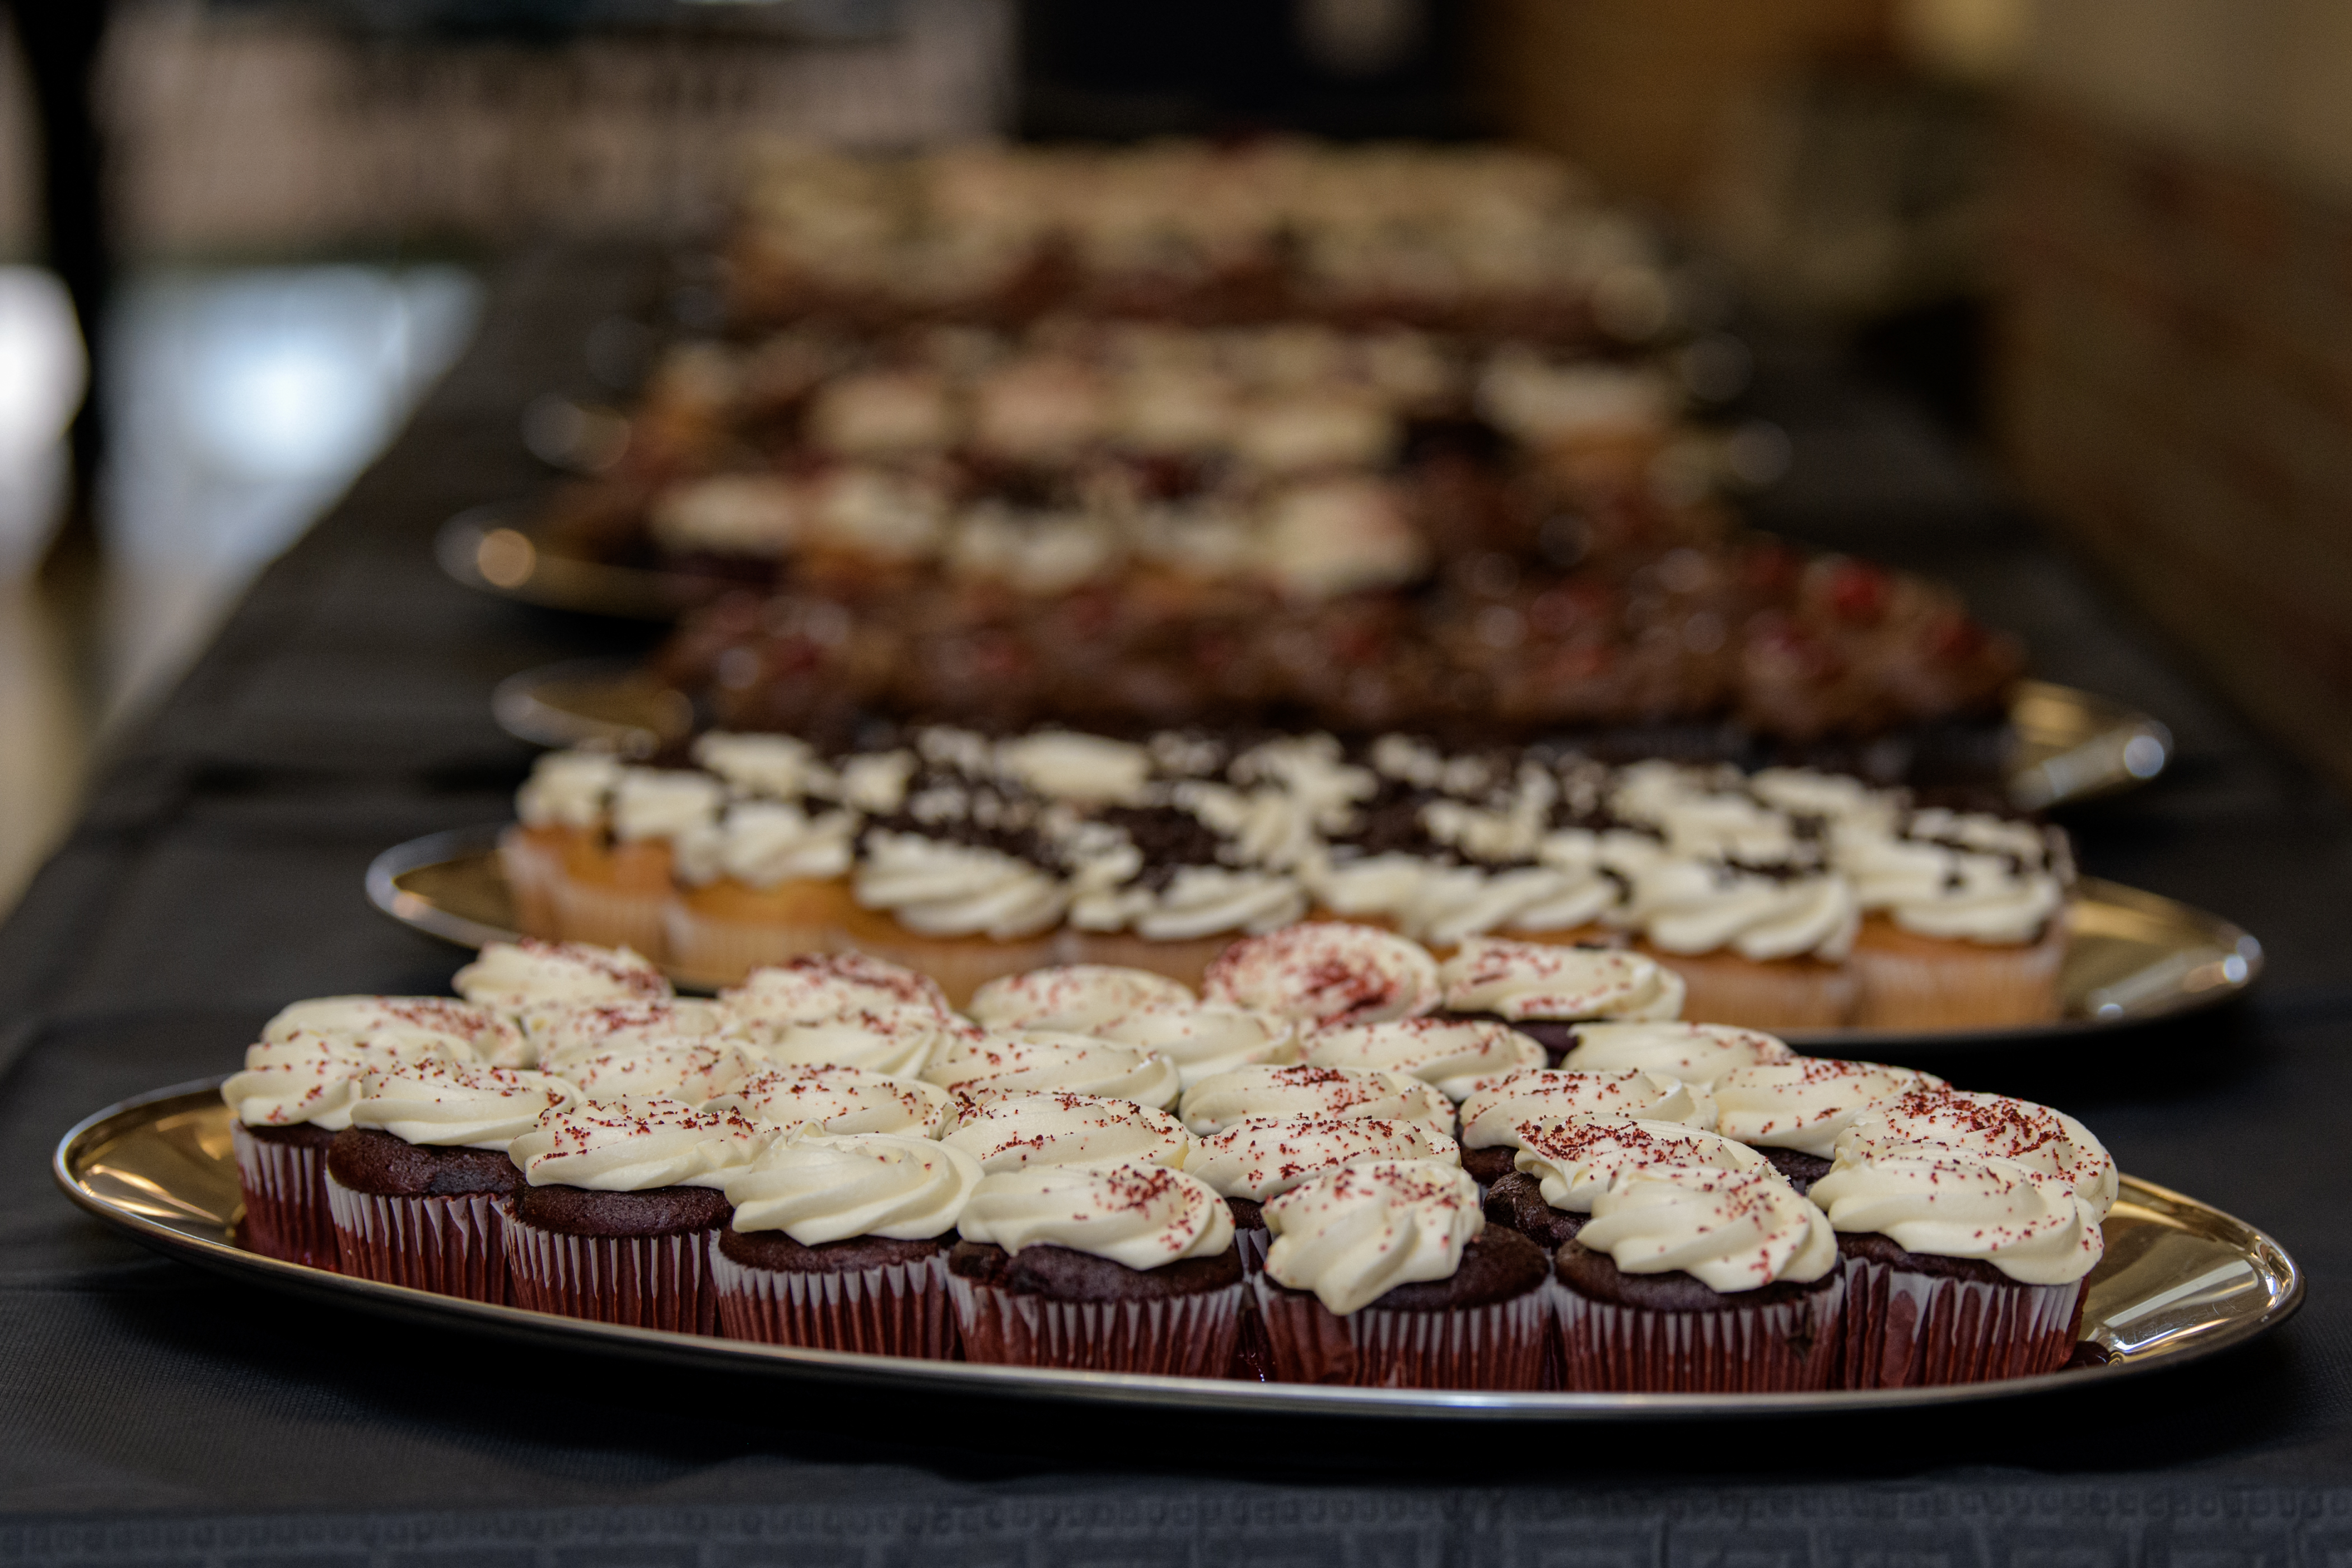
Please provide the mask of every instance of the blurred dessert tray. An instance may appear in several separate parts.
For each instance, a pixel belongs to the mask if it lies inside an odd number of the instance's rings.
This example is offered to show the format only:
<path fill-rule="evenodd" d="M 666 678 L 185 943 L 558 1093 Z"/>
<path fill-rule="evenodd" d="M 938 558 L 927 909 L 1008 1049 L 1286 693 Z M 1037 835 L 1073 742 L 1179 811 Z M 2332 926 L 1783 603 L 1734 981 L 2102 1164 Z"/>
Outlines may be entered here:
<path fill-rule="evenodd" d="M 2030 679 L 2017 682 L 2009 700 L 2010 744 L 2006 770 L 2007 793 L 2017 807 L 2042 811 L 2133 788 L 2156 777 L 2169 761 L 2172 737 L 2161 722 L 2089 691 Z M 698 726 L 693 703 L 639 664 L 583 658 L 521 672 L 499 684 L 493 698 L 494 717 L 507 732 L 527 742 L 551 748 L 591 747 L 641 760 L 684 745 Z"/>
<path fill-rule="evenodd" d="M 1180 1408 L 1245 1417 L 1269 1415 L 1571 1422 L 1719 1418 L 1936 1407 L 2099 1386 L 2237 1347 L 2278 1327 L 2300 1307 L 2305 1287 L 2298 1266 L 2268 1235 L 2196 1200 L 2127 1176 L 2105 1224 L 2106 1255 L 2092 1277 L 2081 1331 L 2108 1360 L 2036 1376 L 1976 1384 L 1771 1394 L 1660 1394 L 1374 1389 L 1076 1372 L 824 1352 L 603 1324 L 378 1283 L 264 1257 L 238 1245 L 242 1205 L 231 1143 L 230 1116 L 214 1078 L 155 1091 L 97 1111 L 67 1132 L 54 1152 L 54 1178 L 75 1204 L 158 1252 L 254 1285 L 414 1322 L 572 1351 L 882 1393 L 1011 1396 L 1104 1407 Z"/>
<path fill-rule="evenodd" d="M 1906 1047 L 1931 1051 L 2063 1042 L 2213 1007 L 2238 996 L 2256 981 L 2263 963 L 2258 940 L 2231 922 L 2164 897 L 2095 879 L 2082 879 L 2067 912 L 2068 942 L 2058 983 L 2063 1014 L 2056 1022 L 2000 1029 L 1970 1028 L 1946 1032 L 1791 1028 L 1774 1031 L 1795 1046 L 1897 1057 Z M 376 908 L 415 930 L 467 947 L 517 939 L 519 928 L 512 894 L 496 850 L 501 827 L 488 825 L 432 834 L 392 847 L 377 857 L 366 872 L 366 894 Z M 714 991 L 734 978 L 671 971 L 671 979 L 688 990 Z"/>

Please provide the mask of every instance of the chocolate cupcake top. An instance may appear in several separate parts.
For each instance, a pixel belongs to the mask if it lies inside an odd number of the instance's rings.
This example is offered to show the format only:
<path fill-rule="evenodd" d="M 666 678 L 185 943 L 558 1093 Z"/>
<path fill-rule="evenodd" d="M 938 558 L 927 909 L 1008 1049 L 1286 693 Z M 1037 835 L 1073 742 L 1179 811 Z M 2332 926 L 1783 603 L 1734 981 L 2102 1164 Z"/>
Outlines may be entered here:
<path fill-rule="evenodd" d="M 1417 1078 L 1456 1102 L 1468 1094 L 1478 1080 L 1543 1065 L 1546 1058 L 1541 1045 L 1503 1024 L 1486 1021 L 1422 1017 L 1326 1029 L 1309 1037 L 1307 1061 L 1314 1066 L 1383 1070 Z"/>
<path fill-rule="evenodd" d="M 1664 1075 L 1634 1069 L 1595 1071 L 1534 1068 L 1480 1080 L 1458 1108 L 1461 1142 L 1465 1148 L 1521 1147 L 1521 1127 L 1574 1115 L 1622 1116 L 1655 1122 L 1669 1122 L 1710 1131 L 1715 1129 L 1717 1107 L 1706 1089 Z"/>
<path fill-rule="evenodd" d="M 1753 1064 L 1731 1068 L 1716 1079 L 1710 1089 L 1718 1108 L 1717 1131 L 1749 1145 L 1791 1149 L 1823 1159 L 1831 1157 L 1842 1134 L 1866 1110 L 1916 1089 L 1946 1089 L 1945 1080 L 1915 1069 L 1830 1058 L 1799 1058 L 1787 1062 Z"/>
<path fill-rule="evenodd" d="M 1656 1166 L 1699 1166 L 1725 1172 L 1769 1171 L 1769 1162 L 1750 1148 L 1713 1132 L 1676 1123 L 1620 1116 L 1577 1114 L 1519 1123 L 1516 1169 L 1537 1178 L 1543 1199 L 1551 1208 L 1572 1213 L 1591 1213 L 1601 1194 L 1633 1173 Z"/>
<path fill-rule="evenodd" d="M 950 1045 L 976 1033 L 970 1026 L 923 1006 L 902 1005 L 872 1012 L 851 1012 L 816 1022 L 788 1023 L 762 1017 L 739 1021 L 731 1031 L 758 1056 L 775 1066 L 846 1066 L 893 1076 L 915 1076 Z"/>
<path fill-rule="evenodd" d="M 526 937 L 514 943 L 486 943 L 477 960 L 458 970 L 452 984 L 467 1001 L 512 1012 L 546 1004 L 572 1004 L 668 998 L 672 994 L 669 983 L 651 963 L 627 948 L 605 949 L 577 942 L 554 942 Z"/>
<path fill-rule="evenodd" d="M 2082 1196 L 2068 1179 L 2013 1160 L 1943 1144 L 1879 1142 L 1841 1150 L 1832 1171 L 1813 1183 L 1811 1194 L 1838 1231 L 1885 1236 L 1911 1253 L 1988 1261 L 2013 1280 L 2036 1285 L 2064 1284 L 2085 1277 L 2103 1257 L 2102 1209 Z"/>
<path fill-rule="evenodd" d="M 1161 1110 L 1176 1104 L 1181 1091 L 1180 1077 L 1172 1063 L 1138 1048 L 1085 1036 L 1046 1031 L 990 1031 L 949 1041 L 920 1071 L 926 1081 L 969 1095 L 1056 1090 L 1129 1100 Z"/>
<path fill-rule="evenodd" d="M 350 1113 L 352 1126 L 378 1128 L 411 1144 L 499 1149 L 535 1125 L 542 1112 L 576 1104 L 579 1091 L 565 1079 L 539 1072 L 427 1060 L 370 1075 Z"/>
<path fill-rule="evenodd" d="M 1461 1013 L 1490 1014 L 1510 1021 L 1671 1020 L 1679 1016 L 1685 989 L 1681 976 L 1645 955 L 1626 951 L 1520 942 L 1491 937 L 1465 938 L 1440 972 L 1446 1009 Z"/>
<path fill-rule="evenodd" d="M 1885 910 L 1898 927 L 1926 936 L 2000 945 L 2033 942 L 2062 908 L 2074 874 L 2063 835 L 2028 822 L 1941 808 L 1922 808 L 1885 825 L 1840 824 L 1837 850 L 1864 910 Z"/>
<path fill-rule="evenodd" d="M 385 1037 L 365 1037 L 298 1030 L 247 1047 L 245 1069 L 223 1081 L 221 1096 L 241 1122 L 248 1126 L 311 1125 L 336 1131 L 351 1125 L 351 1114 L 367 1076 L 427 1061 L 461 1059 L 453 1054 L 467 1048 L 446 1036 L 397 1030 Z"/>
<path fill-rule="evenodd" d="M 1339 1167 L 1373 1162 L 1425 1160 L 1460 1164 L 1459 1148 L 1453 1139 L 1423 1123 L 1363 1118 L 1309 1116 L 1245 1121 L 1200 1142 L 1184 1168 L 1228 1197 L 1264 1201 Z"/>
<path fill-rule="evenodd" d="M 656 1037 L 569 1061 L 562 1073 L 588 1100 L 635 1099 L 659 1095 L 698 1106 L 736 1088 L 761 1066 L 761 1060 L 734 1041 L 715 1038 Z"/>
<path fill-rule="evenodd" d="M 1436 1009 L 1443 996 L 1434 959 L 1418 944 L 1375 927 L 1318 921 L 1234 942 L 1209 965 L 1202 992 L 1211 1000 L 1272 1012 L 1311 1028 L 1420 1016 Z"/>
<path fill-rule="evenodd" d="M 909 1077 L 891 1076 L 845 1066 L 807 1065 L 761 1067 L 729 1091 L 706 1102 L 704 1110 L 736 1111 L 785 1132 L 803 1127 L 834 1135 L 880 1133 L 937 1139 L 954 1122 L 954 1102 L 946 1090 Z"/>
<path fill-rule="evenodd" d="M 1793 1060 L 1797 1055 L 1783 1041 L 1759 1031 L 1722 1025 L 1670 1022 L 1580 1024 L 1573 1030 L 1573 1044 L 1559 1065 L 1574 1070 L 1614 1070 L 1633 1068 L 1659 1073 L 1701 1086 L 1708 1085 L 1734 1067 Z"/>
<path fill-rule="evenodd" d="M 1327 1310 L 1343 1316 L 1360 1310 L 1399 1285 L 1451 1278 L 1460 1267 L 1465 1247 L 1486 1227 L 1475 1181 L 1458 1166 L 1435 1160 L 1392 1160 L 1345 1166 L 1313 1178 L 1265 1203 L 1263 1215 L 1272 1237 L 1265 1266 L 1266 1276 L 1286 1288 L 1313 1292 Z"/>
<path fill-rule="evenodd" d="M 969 1107 L 941 1141 L 971 1155 L 987 1173 L 1034 1166 L 1131 1164 L 1185 1168 L 1191 1162 L 1195 1142 L 1174 1115 L 1129 1100 L 1064 1092 L 1004 1093 Z"/>
<path fill-rule="evenodd" d="M 1185 1090 L 1209 1077 L 1245 1066 L 1289 1064 L 1297 1061 L 1301 1049 L 1296 1026 L 1275 1014 L 1216 1003 L 1149 1003 L 1087 1030 L 1097 1037 L 1147 1050 L 1173 1063 Z"/>
<path fill-rule="evenodd" d="M 1197 1001 L 1189 986 L 1149 971 L 1110 965 L 1079 964 L 1048 967 L 992 980 L 979 987 L 965 1010 L 968 1016 L 988 1027 L 1093 1033 L 1097 1026 L 1146 1005 L 1190 1006 Z"/>
<path fill-rule="evenodd" d="M 1200 1179 L 1163 1167 L 1049 1166 L 985 1175 L 972 1191 L 958 1226 L 962 1237 L 1017 1253 L 1029 1246 L 1048 1245 L 1101 1258 L 1133 1269 L 1147 1270 L 1186 1259 L 1217 1258 L 1233 1245 L 1233 1223 L 1225 1201 Z"/>
<path fill-rule="evenodd" d="M 718 1034 L 730 1020 L 721 1005 L 696 999 L 682 998 L 534 1008 L 522 1016 L 522 1026 L 539 1067 L 558 1072 L 569 1062 L 657 1041 L 708 1037 Z"/>
<path fill-rule="evenodd" d="M 2093 1221 L 2103 1220 L 2119 1193 L 2119 1173 L 2113 1157 L 2081 1121 L 2052 1108 L 2004 1096 L 1938 1087 L 1922 1087 L 1863 1110 L 1838 1140 L 1837 1154 L 1864 1157 L 1878 1149 L 1909 1143 L 1933 1143 L 2016 1162 L 2030 1169 L 2065 1180 L 2091 1209 Z"/>
<path fill-rule="evenodd" d="M 1777 1172 L 1768 1168 L 1728 1171 L 1708 1163 L 1647 1163 L 1622 1173 L 1592 1198 L 1591 1215 L 1570 1244 L 1608 1254 L 1621 1271 L 1631 1274 L 1686 1273 L 1719 1293 L 1737 1293 L 1780 1282 L 1802 1283 L 1821 1279 L 1839 1264 L 1836 1238 L 1827 1216 Z"/>
<path fill-rule="evenodd" d="M 983 1173 L 967 1152 L 929 1140 L 887 1133 L 822 1135 L 804 1132 L 772 1142 L 749 1162 L 725 1172 L 721 1184 L 734 1211 L 730 1227 L 739 1232 L 782 1231 L 806 1247 L 867 1236 L 910 1241 L 940 1237 L 953 1229 Z"/>
<path fill-rule="evenodd" d="M 887 1015 L 903 1008 L 928 1011 L 945 1019 L 950 1013 L 947 1000 L 934 981 L 914 970 L 854 952 L 799 956 L 783 963 L 754 968 L 739 986 L 721 992 L 721 1000 L 735 1017 L 777 1024 L 819 1023 L 854 1015 Z"/>
<path fill-rule="evenodd" d="M 1412 1121 L 1450 1137 L 1454 1122 L 1453 1107 L 1444 1095 L 1416 1079 L 1386 1071 L 1297 1065 L 1242 1068 L 1204 1079 L 1184 1093 L 1180 1113 L 1187 1128 L 1199 1137 L 1212 1136 L 1247 1120 L 1316 1116 Z"/>
<path fill-rule="evenodd" d="M 776 1131 L 732 1110 L 700 1110 L 676 1099 L 656 1096 L 582 1100 L 572 1106 L 551 1108 L 529 1130 L 513 1138 L 507 1151 L 531 1187 L 565 1186 L 596 1191 L 641 1192 L 677 1185 L 720 1187 L 728 1173 L 744 1164 L 778 1136 Z"/>
<path fill-rule="evenodd" d="M 514 1023 L 491 1009 L 448 997 L 420 996 L 341 995 L 296 1002 L 280 1010 L 264 1027 L 260 1039 L 265 1043 L 283 1042 L 299 1033 L 391 1043 L 401 1040 L 446 1040 L 457 1048 L 450 1053 L 459 1059 L 477 1059 L 501 1066 L 530 1065 L 515 1058 L 522 1049 L 522 1035 Z"/>

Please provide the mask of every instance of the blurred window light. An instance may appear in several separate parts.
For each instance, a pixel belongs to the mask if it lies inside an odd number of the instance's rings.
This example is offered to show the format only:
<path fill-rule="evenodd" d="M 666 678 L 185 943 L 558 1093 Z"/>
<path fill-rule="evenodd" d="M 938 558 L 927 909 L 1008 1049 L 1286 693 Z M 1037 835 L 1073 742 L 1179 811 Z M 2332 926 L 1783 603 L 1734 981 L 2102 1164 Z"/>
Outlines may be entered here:
<path fill-rule="evenodd" d="M 30 563 L 45 542 L 64 498 L 66 466 L 62 437 L 82 398 L 88 380 L 85 351 L 69 299 L 58 278 L 45 270 L 27 267 L 0 267 L 0 576 L 14 575 Z"/>

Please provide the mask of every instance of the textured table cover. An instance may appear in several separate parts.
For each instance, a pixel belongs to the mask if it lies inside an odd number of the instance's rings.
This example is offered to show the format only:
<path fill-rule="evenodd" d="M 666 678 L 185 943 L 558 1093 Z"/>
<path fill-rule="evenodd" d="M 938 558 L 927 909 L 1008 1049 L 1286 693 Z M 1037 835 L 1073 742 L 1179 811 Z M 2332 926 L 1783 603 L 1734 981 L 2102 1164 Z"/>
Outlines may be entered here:
<path fill-rule="evenodd" d="M 2157 787 L 2073 816 L 2086 868 L 2226 913 L 2264 939 L 2273 968 L 2257 998 L 2236 1013 L 2161 1031 L 1958 1066 L 1969 1084 L 2051 1099 L 2088 1120 L 2131 1173 L 2193 1193 L 2272 1231 L 2309 1270 L 2310 1305 L 2283 1333 L 2210 1363 L 2121 1386 L 1920 1416 L 1560 1430 L 1081 1415 L 1009 1404 L 795 1394 L 790 1387 L 511 1347 L 293 1301 L 158 1259 L 68 1205 L 48 1181 L 48 1152 L 71 1121 L 117 1097 L 232 1068 L 259 1022 L 288 998 L 335 992 L 441 991 L 460 955 L 392 924 L 363 903 L 360 875 L 381 847 L 427 830 L 501 817 L 528 753 L 492 727 L 485 701 L 496 679 L 550 659 L 644 644 L 644 635 L 473 595 L 437 575 L 428 541 L 448 513 L 545 482 L 515 442 L 517 410 L 548 386 L 591 391 L 578 349 L 587 325 L 643 293 L 643 258 L 565 251 L 504 268 L 482 339 L 401 439 L 313 534 L 265 576 L 181 691 L 99 782 L 86 816 L 0 937 L 0 1556 L 153 1563 L 814 1563 L 1764 1564 L 2325 1564 L 2352 1556 L 2352 841 L 2341 801 L 2240 728 L 2053 552 L 1977 492 L 1933 441 L 1838 377 L 1775 359 L 1759 396 L 1795 435 L 1798 468 L 1769 520 L 1948 573 L 1987 616 L 2030 637 L 2042 672 L 2142 705 L 2176 727 L 2179 763 Z"/>

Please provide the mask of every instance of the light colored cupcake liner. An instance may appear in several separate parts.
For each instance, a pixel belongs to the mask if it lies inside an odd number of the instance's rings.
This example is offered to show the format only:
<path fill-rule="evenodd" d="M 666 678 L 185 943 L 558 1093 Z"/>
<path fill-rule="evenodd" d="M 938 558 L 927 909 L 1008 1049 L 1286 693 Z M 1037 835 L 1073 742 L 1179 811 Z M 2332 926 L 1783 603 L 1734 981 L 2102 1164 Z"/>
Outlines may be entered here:
<path fill-rule="evenodd" d="M 945 1252 L 917 1264 L 892 1264 L 853 1272 L 803 1272 L 751 1268 L 726 1256 L 714 1243 L 709 1258 L 719 1333 L 727 1338 L 765 1343 L 936 1360 L 958 1359 L 957 1319 L 950 1301 Z"/>
<path fill-rule="evenodd" d="M 554 902 L 554 889 L 564 879 L 561 852 L 512 827 L 500 836 L 497 854 L 514 904 L 518 926 L 524 934 L 553 939 L 562 935 L 559 914 Z"/>
<path fill-rule="evenodd" d="M 762 965 L 780 964 L 799 956 L 839 951 L 845 942 L 838 928 L 827 923 L 780 921 L 770 925 L 706 915 L 677 901 L 667 906 L 664 920 L 664 938 L 669 961 L 677 969 L 703 980 L 733 983 Z"/>
<path fill-rule="evenodd" d="M 1545 1340 L 1553 1312 L 1550 1300 L 1541 1287 L 1504 1301 L 1470 1309 L 1420 1312 L 1369 1308 L 1344 1316 L 1331 1312 L 1311 1295 L 1284 1291 L 1262 1273 L 1247 1280 L 1265 1331 L 1273 1381 L 1391 1388 L 1531 1390 L 1540 1386 Z"/>
<path fill-rule="evenodd" d="M 531 1310 L 599 1322 L 708 1335 L 718 1333 L 710 1263 L 719 1227 L 672 1235 L 629 1237 L 581 1236 L 541 1228 L 509 1215 L 505 1232 L 506 1255 L 517 1305 Z"/>
<path fill-rule="evenodd" d="M 1643 946 L 1640 949 L 1683 977 L 1686 990 L 1682 1017 L 1769 1030 L 1838 1026 L 1851 1024 L 1859 1006 L 1860 981 L 1852 967 L 1809 959 L 1750 960 L 1733 952 L 1682 954 Z"/>
<path fill-rule="evenodd" d="M 668 893 L 629 891 L 590 884 L 566 875 L 554 883 L 549 892 L 561 938 L 608 947 L 626 946 L 656 963 L 667 956 L 667 918 L 674 901 Z"/>
<path fill-rule="evenodd" d="M 1234 1370 L 1245 1289 L 1242 1283 L 1207 1292 L 1154 1300 L 1109 1302 L 1066 1302 L 1000 1289 L 950 1274 L 948 1284 L 959 1322 L 965 1360 L 978 1363 L 1223 1379 Z"/>
<path fill-rule="evenodd" d="M 2053 921 L 2040 941 L 2012 945 L 1986 945 L 1960 940 L 1937 942 L 1868 922 L 1849 961 L 1861 984 L 1857 1026 L 1878 1028 L 1936 1028 L 2017 1026 L 2049 1022 L 2060 1015 L 2059 978 L 2067 942 L 2062 921 Z"/>
<path fill-rule="evenodd" d="M 1842 1384 L 1850 1388 L 1899 1387 L 1992 1381 L 2052 1372 L 2065 1364 L 2074 1350 L 2084 1281 L 2046 1286 L 1969 1280 L 1915 1273 L 1874 1259 L 1847 1257 L 1845 1266 L 1846 1318 Z"/>
<path fill-rule="evenodd" d="M 340 1255 L 326 1189 L 325 1148 L 288 1144 L 254 1138 L 242 1122 L 232 1123 L 233 1150 L 244 1201 L 244 1239 L 253 1250 L 270 1257 L 332 1271 L 340 1268 Z"/>
<path fill-rule="evenodd" d="M 328 1175 L 325 1183 L 341 1271 L 347 1275 L 500 1305 L 510 1300 L 502 1240 L 507 1199 L 497 1194 L 407 1196 L 368 1194 L 345 1187 Z"/>
<path fill-rule="evenodd" d="M 1800 1300 L 1704 1311 L 1654 1310 L 1591 1300 L 1556 1279 L 1548 1285 L 1555 1312 L 1560 1377 L 1567 1390 L 1635 1393 L 1758 1393 L 1814 1391 L 1834 1386 L 1839 1365 L 1845 1288 L 1843 1281 Z"/>

